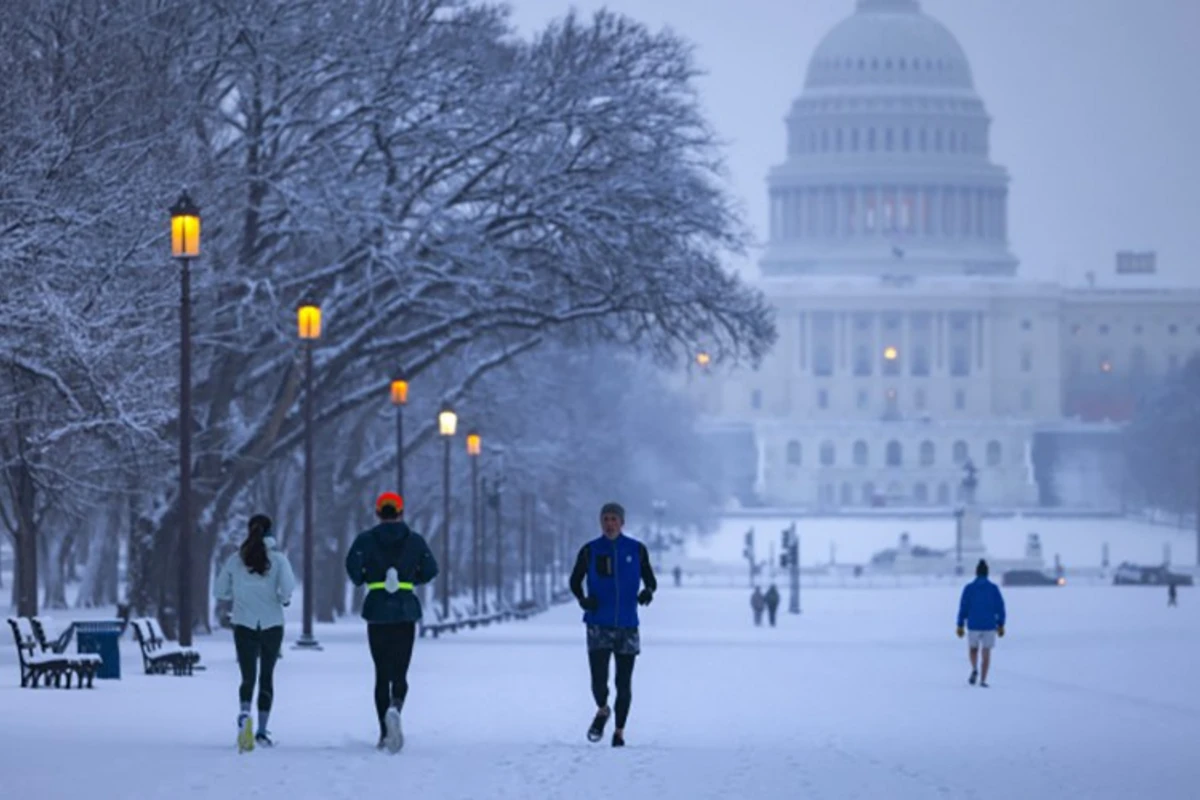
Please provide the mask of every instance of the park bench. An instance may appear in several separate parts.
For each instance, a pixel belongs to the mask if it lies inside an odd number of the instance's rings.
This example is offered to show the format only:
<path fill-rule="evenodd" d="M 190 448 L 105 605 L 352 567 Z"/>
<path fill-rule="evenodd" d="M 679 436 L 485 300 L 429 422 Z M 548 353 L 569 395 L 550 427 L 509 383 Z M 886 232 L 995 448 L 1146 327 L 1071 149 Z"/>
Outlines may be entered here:
<path fill-rule="evenodd" d="M 95 676 L 103 663 L 102 657 L 95 653 L 66 652 L 75 631 L 75 624 L 71 623 L 59 634 L 51 618 L 35 617 L 29 619 L 34 637 L 42 653 L 49 655 L 60 655 L 66 658 L 70 667 L 79 677 L 78 685 L 81 689 L 85 680 L 88 688 L 92 688 Z M 70 683 L 68 674 L 68 688 Z"/>
<path fill-rule="evenodd" d="M 139 645 L 142 654 L 145 673 L 149 675 L 171 673 L 178 676 L 191 675 L 195 669 L 204 669 L 198 665 L 200 654 L 191 648 L 184 648 L 167 638 L 156 620 L 151 617 L 131 620 L 135 638 Z"/>
<path fill-rule="evenodd" d="M 67 689 L 70 685 L 70 675 L 74 672 L 66 655 L 43 652 L 38 644 L 33 632 L 33 628 L 28 618 L 19 617 L 6 619 L 13 633 L 18 655 L 18 662 L 20 670 L 20 684 L 22 688 L 38 688 L 39 682 L 47 688 L 52 684 L 56 687 L 62 687 L 62 677 L 67 676 Z"/>

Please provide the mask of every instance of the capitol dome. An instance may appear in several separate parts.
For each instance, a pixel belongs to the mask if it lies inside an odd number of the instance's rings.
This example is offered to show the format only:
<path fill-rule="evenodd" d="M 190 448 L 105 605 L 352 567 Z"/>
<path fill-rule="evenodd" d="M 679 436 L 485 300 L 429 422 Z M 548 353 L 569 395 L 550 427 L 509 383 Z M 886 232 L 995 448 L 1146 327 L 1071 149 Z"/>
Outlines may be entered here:
<path fill-rule="evenodd" d="M 810 89 L 837 87 L 894 86 L 969 90 L 973 88 L 970 67 L 964 50 L 947 28 L 934 19 L 920 12 L 919 4 L 914 0 L 859 0 L 858 11 L 831 30 L 819 45 L 810 61 L 805 86 Z"/>
<path fill-rule="evenodd" d="M 827 33 L 811 57 L 802 91 L 787 117 L 788 158 L 768 175 L 771 211 L 769 245 L 760 266 L 765 276 L 808 274 L 861 275 L 1013 275 L 1017 264 L 1007 246 L 1008 173 L 990 160 L 990 119 L 975 89 L 967 54 L 944 25 L 922 12 L 918 0 L 858 0 L 854 13 Z"/>

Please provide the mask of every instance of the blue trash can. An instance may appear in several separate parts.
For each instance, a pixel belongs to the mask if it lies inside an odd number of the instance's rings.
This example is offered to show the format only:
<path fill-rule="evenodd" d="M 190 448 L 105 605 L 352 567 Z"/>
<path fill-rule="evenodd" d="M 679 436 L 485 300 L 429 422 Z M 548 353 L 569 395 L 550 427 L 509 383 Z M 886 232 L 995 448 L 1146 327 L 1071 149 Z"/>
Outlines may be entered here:
<path fill-rule="evenodd" d="M 120 679 L 120 655 L 119 642 L 123 624 L 121 620 L 89 620 L 76 622 L 75 627 L 78 653 L 94 653 L 100 655 L 102 663 L 96 674 L 97 679 Z"/>

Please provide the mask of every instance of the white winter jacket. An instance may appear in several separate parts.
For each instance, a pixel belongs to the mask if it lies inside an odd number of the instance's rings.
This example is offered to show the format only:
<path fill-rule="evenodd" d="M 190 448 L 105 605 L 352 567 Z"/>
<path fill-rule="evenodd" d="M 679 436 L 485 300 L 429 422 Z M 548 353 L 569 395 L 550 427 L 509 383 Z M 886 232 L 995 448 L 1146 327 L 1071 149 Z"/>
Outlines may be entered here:
<path fill-rule="evenodd" d="M 284 624 L 283 607 L 289 605 L 295 586 L 295 577 L 287 557 L 276 549 L 274 537 L 266 537 L 270 568 L 264 576 L 252 573 L 244 564 L 238 551 L 231 554 L 220 571 L 214 589 L 214 596 L 219 600 L 232 600 L 233 606 L 231 619 L 234 624 L 254 629 L 280 626 Z"/>

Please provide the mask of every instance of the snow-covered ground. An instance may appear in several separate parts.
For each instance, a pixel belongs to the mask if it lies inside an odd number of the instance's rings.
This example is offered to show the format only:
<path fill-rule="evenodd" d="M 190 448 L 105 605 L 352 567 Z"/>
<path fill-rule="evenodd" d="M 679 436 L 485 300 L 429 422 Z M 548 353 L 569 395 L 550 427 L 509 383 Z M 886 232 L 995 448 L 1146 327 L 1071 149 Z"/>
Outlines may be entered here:
<path fill-rule="evenodd" d="M 370 667 L 362 624 L 354 620 L 317 628 L 323 652 L 287 651 L 277 673 L 277 708 L 271 722 L 280 747 L 240 756 L 234 750 L 237 677 L 228 632 L 199 640 L 209 670 L 192 678 L 142 676 L 136 645 L 123 641 L 123 680 L 100 682 L 93 691 L 19 690 L 11 644 L 0 650 L 0 796 L 16 798 L 363 798 L 395 795 L 424 798 L 789 798 L 1183 798 L 1200 796 L 1193 751 L 1200 738 L 1200 591 L 1181 589 L 1179 609 L 1167 609 L 1165 589 L 1070 586 L 1008 590 L 1009 634 L 998 647 L 991 689 L 968 688 L 964 645 L 953 636 L 956 587 L 856 591 L 830 589 L 807 594 L 802 617 L 782 615 L 779 629 L 752 628 L 744 590 L 663 588 L 643 617 L 643 655 L 635 670 L 634 701 L 625 751 L 586 743 L 583 734 L 591 715 L 582 632 L 576 609 L 561 606 L 537 618 L 418 643 L 406 713 L 407 748 L 395 758 L 375 752 Z"/>

